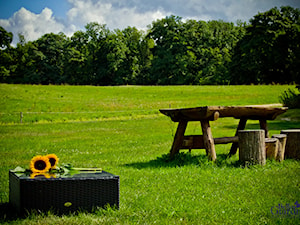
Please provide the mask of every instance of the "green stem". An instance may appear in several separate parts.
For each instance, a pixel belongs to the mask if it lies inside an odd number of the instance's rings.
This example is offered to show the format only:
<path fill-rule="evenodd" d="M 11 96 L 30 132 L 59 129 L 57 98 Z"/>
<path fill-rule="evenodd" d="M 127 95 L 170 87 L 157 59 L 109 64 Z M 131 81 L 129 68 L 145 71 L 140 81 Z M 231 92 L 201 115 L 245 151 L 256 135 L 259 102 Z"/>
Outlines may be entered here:
<path fill-rule="evenodd" d="M 102 171 L 102 168 L 72 168 L 73 170 L 82 171 L 92 171 L 90 172 L 95 171 L 95 172 L 98 171 Z"/>

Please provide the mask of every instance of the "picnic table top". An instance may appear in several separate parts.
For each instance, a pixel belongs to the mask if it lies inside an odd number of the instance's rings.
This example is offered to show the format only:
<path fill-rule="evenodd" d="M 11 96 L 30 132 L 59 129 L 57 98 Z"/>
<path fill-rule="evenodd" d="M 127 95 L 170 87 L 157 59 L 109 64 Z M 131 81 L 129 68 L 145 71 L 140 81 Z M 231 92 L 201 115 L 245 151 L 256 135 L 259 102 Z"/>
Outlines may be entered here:
<path fill-rule="evenodd" d="M 241 118 L 257 120 L 263 119 L 268 120 L 273 120 L 279 115 L 287 111 L 289 109 L 286 107 L 275 107 L 268 105 L 257 105 L 255 106 L 207 106 L 191 108 L 167 109 L 160 109 L 159 111 L 163 114 L 170 117 L 174 122 L 178 122 L 182 120 L 191 121 L 197 121 L 209 119 L 210 120 L 215 120 L 220 117 L 232 117 L 237 119 L 241 119 Z"/>

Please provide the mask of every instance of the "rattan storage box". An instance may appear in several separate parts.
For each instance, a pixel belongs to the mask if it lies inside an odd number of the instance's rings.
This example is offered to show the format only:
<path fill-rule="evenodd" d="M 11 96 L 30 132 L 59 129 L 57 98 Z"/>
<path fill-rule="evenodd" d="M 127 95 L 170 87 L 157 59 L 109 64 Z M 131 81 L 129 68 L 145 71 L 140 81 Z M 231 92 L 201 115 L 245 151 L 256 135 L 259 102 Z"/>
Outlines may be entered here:
<path fill-rule="evenodd" d="M 109 204 L 110 206 L 119 208 L 119 176 L 108 173 L 104 171 L 100 173 L 82 173 L 74 175 L 70 177 L 58 178 L 32 178 L 24 176 L 19 176 L 10 170 L 9 175 L 9 201 L 12 207 L 20 214 L 24 214 L 31 210 L 35 210 L 46 211 L 51 210 L 54 212 L 59 214 L 73 212 L 79 210 L 91 211 L 96 207 L 103 207 Z"/>

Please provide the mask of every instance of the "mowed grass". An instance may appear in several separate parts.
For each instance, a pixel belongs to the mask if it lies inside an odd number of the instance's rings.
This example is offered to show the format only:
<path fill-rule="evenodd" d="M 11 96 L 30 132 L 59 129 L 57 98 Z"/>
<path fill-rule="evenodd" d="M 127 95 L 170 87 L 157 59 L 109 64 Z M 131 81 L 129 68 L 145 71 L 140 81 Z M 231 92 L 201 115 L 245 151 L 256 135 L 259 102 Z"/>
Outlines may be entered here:
<path fill-rule="evenodd" d="M 274 104 L 278 103 L 278 96 L 290 86 L 150 86 L 146 87 L 136 86 L 108 87 L 74 86 L 48 86 L 14 85 L 0 84 L 0 201 L 2 210 L 9 200 L 8 170 L 20 166 L 27 167 L 32 155 L 54 153 L 60 157 L 60 163 L 70 163 L 77 167 L 100 167 L 107 171 L 120 176 L 120 210 L 99 209 L 92 213 L 81 213 L 74 215 L 57 216 L 51 213 L 41 214 L 33 213 L 25 218 L 13 217 L 2 211 L 0 221 L 9 224 L 219 224 L 300 224 L 300 209 L 297 216 L 273 215 L 278 204 L 291 205 L 300 200 L 300 162 L 293 160 L 286 160 L 281 163 L 269 160 L 265 167 L 255 166 L 248 168 L 239 167 L 238 154 L 228 160 L 226 157 L 231 145 L 216 145 L 217 163 L 208 162 L 204 150 L 182 151 L 175 160 L 171 161 L 167 158 L 177 126 L 157 110 L 164 108 L 192 107 L 210 105 L 241 105 Z M 280 133 L 282 129 L 300 128 L 299 110 L 291 110 L 269 123 L 270 134 Z M 213 133 L 215 137 L 230 136 L 234 135 L 238 121 L 230 118 L 221 118 L 211 123 Z M 189 124 L 186 134 L 201 134 L 199 123 L 195 122 Z M 250 121 L 246 129 L 254 129 L 259 127 L 256 121 Z M 23 112 L 22 125 L 20 121 L 20 112 Z"/>
<path fill-rule="evenodd" d="M 240 105 L 267 104 L 278 103 L 278 96 L 289 86 L 145 86 L 98 87 L 92 86 L 62 86 L 14 85 L 0 84 L 0 123 L 20 123 L 20 112 L 24 113 L 22 121 L 25 123 L 46 122 L 80 121 L 97 120 L 105 120 L 130 116 L 137 117 L 147 117 L 159 114 L 158 109 L 163 108 L 195 107 L 209 105 Z"/>

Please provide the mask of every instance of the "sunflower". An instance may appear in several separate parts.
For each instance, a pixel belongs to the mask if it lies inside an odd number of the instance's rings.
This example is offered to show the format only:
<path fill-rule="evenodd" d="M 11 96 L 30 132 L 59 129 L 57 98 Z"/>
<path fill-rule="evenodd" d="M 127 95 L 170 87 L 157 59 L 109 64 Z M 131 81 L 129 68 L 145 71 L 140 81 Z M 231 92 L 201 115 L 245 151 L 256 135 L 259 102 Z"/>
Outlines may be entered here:
<path fill-rule="evenodd" d="M 30 174 L 30 178 L 33 178 L 31 179 L 36 178 L 51 178 L 51 175 L 47 173 L 32 173 Z"/>
<path fill-rule="evenodd" d="M 48 158 L 51 165 L 51 169 L 56 169 L 56 165 L 58 164 L 59 158 L 54 154 L 49 154 L 45 156 Z"/>
<path fill-rule="evenodd" d="M 42 156 L 38 155 L 38 156 L 33 157 L 30 162 L 30 168 L 33 173 L 43 173 L 48 172 L 51 167 L 51 165 L 48 157 L 44 156 Z"/>

